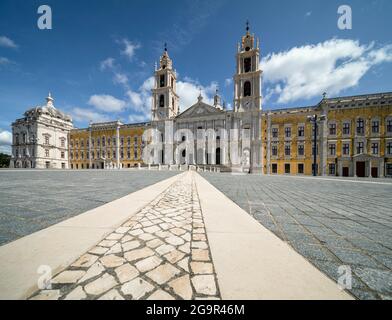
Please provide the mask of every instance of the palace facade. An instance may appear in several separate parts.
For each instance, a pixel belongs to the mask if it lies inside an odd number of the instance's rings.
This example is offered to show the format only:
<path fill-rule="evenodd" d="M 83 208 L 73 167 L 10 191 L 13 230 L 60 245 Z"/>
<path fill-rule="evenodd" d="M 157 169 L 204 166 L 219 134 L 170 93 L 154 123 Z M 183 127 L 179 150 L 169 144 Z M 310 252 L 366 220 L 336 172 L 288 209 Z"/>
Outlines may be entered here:
<path fill-rule="evenodd" d="M 19 137 L 28 131 L 23 121 L 18 120 L 13 125 L 14 139 L 12 165 L 23 168 L 25 161 L 32 161 L 30 167 L 45 167 L 79 169 L 111 169 L 131 168 L 149 164 L 158 165 L 193 165 L 202 168 L 213 166 L 225 171 L 267 174 L 312 175 L 314 152 L 316 153 L 316 171 L 318 175 L 370 177 L 392 177 L 392 93 L 382 93 L 347 97 L 327 98 L 325 94 L 321 101 L 314 106 L 276 110 L 263 109 L 261 93 L 262 73 L 260 66 L 260 44 L 248 27 L 237 48 L 234 81 L 234 98 L 232 110 L 226 110 L 217 92 L 211 106 L 200 95 L 197 101 L 183 112 L 179 111 L 179 97 L 176 91 L 177 77 L 173 67 L 173 61 L 165 49 L 155 70 L 155 83 L 152 93 L 151 122 L 136 124 L 124 124 L 118 121 L 103 123 L 90 123 L 88 128 L 74 129 L 69 117 L 58 113 L 50 99 L 47 106 L 36 111 L 66 122 L 59 130 L 64 136 L 57 133 L 37 132 L 39 151 L 25 159 Z M 47 134 L 60 143 L 60 149 L 52 148 L 53 152 L 48 154 Z M 314 124 L 309 118 L 319 118 L 316 134 L 316 148 L 314 148 Z M 148 148 L 149 159 L 142 157 L 144 149 Z M 60 153 L 60 162 L 51 158 Z M 63 151 L 60 150 L 66 140 L 67 144 Z M 37 162 L 32 158 L 37 154 Z"/>

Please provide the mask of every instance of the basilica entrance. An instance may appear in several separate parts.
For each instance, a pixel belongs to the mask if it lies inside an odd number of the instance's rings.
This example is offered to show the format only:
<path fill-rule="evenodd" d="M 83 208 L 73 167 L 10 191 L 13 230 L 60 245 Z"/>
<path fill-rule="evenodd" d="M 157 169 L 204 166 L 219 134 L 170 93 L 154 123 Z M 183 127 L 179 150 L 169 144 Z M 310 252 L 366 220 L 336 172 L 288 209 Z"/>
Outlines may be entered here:
<path fill-rule="evenodd" d="M 222 149 L 218 148 L 216 150 L 216 160 L 215 164 L 217 165 L 221 165 L 221 150 Z"/>

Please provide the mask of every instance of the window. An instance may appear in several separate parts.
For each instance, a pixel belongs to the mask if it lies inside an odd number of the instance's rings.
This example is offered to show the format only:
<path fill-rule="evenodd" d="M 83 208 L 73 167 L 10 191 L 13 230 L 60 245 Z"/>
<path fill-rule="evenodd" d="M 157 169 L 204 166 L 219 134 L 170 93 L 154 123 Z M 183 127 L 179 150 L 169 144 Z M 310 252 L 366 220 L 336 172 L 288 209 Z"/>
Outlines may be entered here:
<path fill-rule="evenodd" d="M 138 158 L 138 153 L 137 149 L 134 149 L 134 160 L 137 160 Z"/>
<path fill-rule="evenodd" d="M 272 156 L 277 156 L 278 154 L 278 149 L 277 145 L 272 145 Z"/>
<path fill-rule="evenodd" d="M 386 148 L 386 152 L 388 155 L 392 155 L 392 142 L 388 142 Z"/>
<path fill-rule="evenodd" d="M 130 150 L 127 150 L 127 159 L 130 159 L 131 157 L 131 155 Z"/>
<path fill-rule="evenodd" d="M 81 158 L 83 161 L 84 157 L 84 153 L 85 152 L 81 151 Z"/>
<path fill-rule="evenodd" d="M 277 164 L 272 164 L 272 172 L 273 174 L 277 174 Z"/>
<path fill-rule="evenodd" d="M 387 163 L 386 166 L 386 175 L 388 176 L 392 176 L 392 163 Z"/>
<path fill-rule="evenodd" d="M 122 136 L 120 142 L 121 148 L 124 144 L 124 139 Z"/>
<path fill-rule="evenodd" d="M 373 122 L 372 120 L 372 133 L 379 133 L 379 122 L 378 120 L 374 120 Z"/>
<path fill-rule="evenodd" d="M 100 145 L 100 138 L 97 138 L 97 147 L 101 146 Z"/>
<path fill-rule="evenodd" d="M 299 146 L 298 144 L 298 156 L 304 156 L 304 145 L 300 144 Z"/>
<path fill-rule="evenodd" d="M 344 123 L 343 126 L 343 135 L 349 135 L 350 133 L 350 123 Z"/>
<path fill-rule="evenodd" d="M 73 157 L 73 152 L 71 150 L 70 154 L 70 158 L 72 161 Z"/>
<path fill-rule="evenodd" d="M 70 147 L 73 148 L 74 143 L 72 139 L 70 142 Z"/>
<path fill-rule="evenodd" d="M 164 95 L 160 95 L 159 101 L 159 105 L 160 107 L 164 107 L 165 103 L 165 100 Z"/>
<path fill-rule="evenodd" d="M 291 136 L 291 127 L 286 127 L 285 130 L 285 136 L 286 138 L 290 138 Z"/>
<path fill-rule="evenodd" d="M 343 155 L 344 155 L 348 156 L 350 153 L 350 144 L 346 143 L 344 143 L 343 146 Z"/>
<path fill-rule="evenodd" d="M 65 169 L 65 163 L 61 163 L 61 168 L 64 169 Z"/>
<path fill-rule="evenodd" d="M 329 175 L 336 175 L 336 165 L 331 163 L 330 165 L 329 163 Z"/>
<path fill-rule="evenodd" d="M 392 133 L 392 119 L 388 119 L 387 122 L 387 133 Z"/>
<path fill-rule="evenodd" d="M 61 158 L 64 159 L 65 157 L 65 152 L 63 151 L 61 151 Z"/>
<path fill-rule="evenodd" d="M 137 145 L 138 143 L 138 138 L 136 135 L 134 138 L 134 145 Z"/>
<path fill-rule="evenodd" d="M 363 154 L 364 152 L 364 143 L 362 142 L 358 142 L 357 145 L 357 154 Z"/>
<path fill-rule="evenodd" d="M 23 141 L 21 142 L 26 143 L 27 142 L 26 135 L 27 134 L 23 133 Z"/>
<path fill-rule="evenodd" d="M 114 149 L 112 155 L 113 153 L 113 159 L 116 159 L 116 151 Z"/>
<path fill-rule="evenodd" d="M 131 137 L 127 137 L 127 146 L 129 147 L 131 144 Z"/>
<path fill-rule="evenodd" d="M 85 140 L 81 139 L 81 147 L 84 148 L 84 141 Z"/>
<path fill-rule="evenodd" d="M 274 138 L 278 138 L 278 128 L 272 128 L 272 137 Z"/>
<path fill-rule="evenodd" d="M 334 156 L 336 155 L 336 144 L 330 144 L 329 147 L 329 155 Z"/>
<path fill-rule="evenodd" d="M 298 164 L 298 174 L 304 174 L 304 164 Z"/>
<path fill-rule="evenodd" d="M 49 145 L 49 136 L 46 135 L 45 138 L 45 144 L 48 145 Z"/>
<path fill-rule="evenodd" d="M 102 146 L 105 147 L 106 143 L 106 138 L 104 137 L 102 137 Z"/>
<path fill-rule="evenodd" d="M 15 137 L 15 144 L 17 144 L 18 146 L 19 142 L 19 134 L 16 134 Z"/>
<path fill-rule="evenodd" d="M 160 87 L 164 87 L 165 85 L 165 75 L 160 75 Z"/>
<path fill-rule="evenodd" d="M 49 157 L 50 156 L 49 151 L 49 149 L 45 149 L 45 157 Z"/>
<path fill-rule="evenodd" d="M 124 152 L 122 149 L 120 153 L 121 159 L 124 159 Z"/>
<path fill-rule="evenodd" d="M 304 137 L 305 135 L 305 131 L 304 126 L 299 126 L 298 129 L 298 137 Z"/>
<path fill-rule="evenodd" d="M 92 147 L 94 147 L 95 141 L 93 137 L 91 140 Z"/>
<path fill-rule="evenodd" d="M 329 127 L 329 134 L 332 135 L 336 135 L 336 124 L 330 124 Z"/>
<path fill-rule="evenodd" d="M 364 134 L 364 120 L 362 119 L 358 119 L 357 122 L 357 134 Z"/>
<path fill-rule="evenodd" d="M 252 96 L 251 95 L 251 85 L 250 81 L 246 81 L 244 84 L 244 97 Z"/>
<path fill-rule="evenodd" d="M 291 154 L 291 146 L 289 145 L 285 145 L 285 156 L 290 156 Z"/>
<path fill-rule="evenodd" d="M 245 58 L 244 61 L 244 72 L 247 73 L 251 71 L 251 58 L 249 57 L 247 58 Z"/>
<path fill-rule="evenodd" d="M 371 144 L 372 154 L 374 155 L 378 155 L 379 151 L 379 144 L 377 143 L 373 143 Z"/>
<path fill-rule="evenodd" d="M 291 168 L 290 164 L 285 164 L 285 174 L 290 174 L 291 172 Z"/>

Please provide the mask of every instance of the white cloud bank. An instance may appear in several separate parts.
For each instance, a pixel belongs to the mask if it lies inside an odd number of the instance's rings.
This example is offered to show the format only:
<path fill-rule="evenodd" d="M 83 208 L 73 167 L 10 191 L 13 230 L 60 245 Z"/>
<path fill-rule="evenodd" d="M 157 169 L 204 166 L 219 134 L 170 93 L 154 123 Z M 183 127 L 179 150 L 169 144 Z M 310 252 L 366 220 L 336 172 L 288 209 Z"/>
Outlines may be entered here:
<path fill-rule="evenodd" d="M 110 118 L 106 115 L 100 113 L 94 110 L 76 107 L 72 109 L 71 114 L 73 119 L 77 121 L 86 122 L 84 121 L 90 122 L 88 121 L 97 122 L 103 122 L 110 121 Z"/>
<path fill-rule="evenodd" d="M 303 99 L 308 99 L 316 97 L 321 97 L 322 93 L 326 92 L 330 95 L 336 95 L 346 89 L 356 86 L 364 75 L 373 67 L 385 62 L 392 62 L 392 45 L 388 45 L 377 49 L 374 42 L 368 45 L 361 45 L 359 41 L 340 39 L 333 39 L 314 45 L 307 45 L 299 47 L 295 47 L 287 51 L 270 54 L 262 59 L 261 63 L 264 71 L 264 81 L 267 86 L 265 101 L 276 95 L 278 103 L 287 103 Z"/>
<path fill-rule="evenodd" d="M 126 102 L 122 100 L 116 98 L 110 95 L 94 95 L 89 98 L 88 104 L 94 107 L 99 110 L 106 112 L 121 112 L 124 108 L 126 106 Z"/>
<path fill-rule="evenodd" d="M 12 143 L 12 136 L 11 132 L 7 131 L 1 131 L 0 134 L 0 146 L 10 146 Z"/>

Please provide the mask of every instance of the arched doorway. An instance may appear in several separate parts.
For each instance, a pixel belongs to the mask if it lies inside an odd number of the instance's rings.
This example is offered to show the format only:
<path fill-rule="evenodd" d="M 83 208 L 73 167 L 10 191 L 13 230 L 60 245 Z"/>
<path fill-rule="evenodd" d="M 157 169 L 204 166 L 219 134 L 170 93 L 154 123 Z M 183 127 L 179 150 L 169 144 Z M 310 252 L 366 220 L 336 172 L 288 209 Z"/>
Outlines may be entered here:
<path fill-rule="evenodd" d="M 216 159 L 215 164 L 217 165 L 221 165 L 221 148 L 216 148 Z"/>

